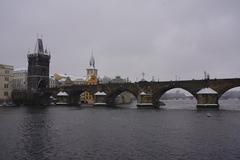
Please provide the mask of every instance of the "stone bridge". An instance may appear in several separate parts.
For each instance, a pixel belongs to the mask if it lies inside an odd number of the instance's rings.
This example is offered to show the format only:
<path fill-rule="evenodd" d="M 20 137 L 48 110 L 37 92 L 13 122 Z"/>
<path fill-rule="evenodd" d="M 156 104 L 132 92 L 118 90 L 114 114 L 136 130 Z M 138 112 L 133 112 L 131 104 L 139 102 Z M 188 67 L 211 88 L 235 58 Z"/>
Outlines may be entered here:
<path fill-rule="evenodd" d="M 41 38 L 38 37 L 34 52 L 28 55 L 28 66 L 27 91 L 13 91 L 12 96 L 13 101 L 17 104 L 42 105 L 48 105 L 50 102 L 50 96 L 56 97 L 59 92 L 62 91 L 67 93 L 67 100 L 68 104 L 74 105 L 78 105 L 80 100 L 80 96 L 83 92 L 87 91 L 95 95 L 95 104 L 113 105 L 117 96 L 123 92 L 127 91 L 133 94 L 136 98 L 138 102 L 138 107 L 149 106 L 159 106 L 159 100 L 162 95 L 166 92 L 171 89 L 177 88 L 181 88 L 187 91 L 193 95 L 197 100 L 197 106 L 218 106 L 218 99 L 227 91 L 232 88 L 240 86 L 240 78 L 230 79 L 212 79 L 196 80 L 176 81 L 154 82 L 148 82 L 144 81 L 133 83 L 113 84 L 83 85 L 77 85 L 67 86 L 56 88 L 49 88 L 49 67 L 51 55 L 46 51 L 44 51 L 43 43 Z M 207 93 L 206 90 L 210 91 L 212 93 Z"/>
<path fill-rule="evenodd" d="M 131 93 L 135 96 L 138 101 L 138 107 L 145 106 L 155 106 L 155 107 L 159 106 L 159 100 L 163 94 L 172 89 L 177 88 L 181 88 L 187 91 L 193 95 L 197 100 L 198 106 L 218 106 L 218 99 L 228 90 L 236 87 L 240 87 L 240 78 L 235 78 L 233 79 L 220 79 L 198 80 L 175 81 L 155 82 L 147 82 L 145 81 L 133 83 L 123 83 L 119 84 L 111 83 L 107 84 L 91 85 L 77 85 L 67 86 L 56 88 L 52 88 L 44 90 L 44 94 L 50 96 L 56 97 L 57 93 L 61 91 L 67 92 L 69 96 L 68 99 L 68 104 L 75 105 L 79 104 L 81 94 L 86 91 L 91 93 L 93 96 L 97 92 L 103 92 L 107 95 L 101 98 L 101 103 L 108 105 L 114 105 L 115 99 L 118 95 L 125 91 L 127 91 Z M 216 94 L 211 94 L 205 93 L 205 95 L 198 96 L 198 92 L 204 88 L 210 88 L 216 92 Z M 95 101 L 97 102 L 99 100 L 95 95 Z"/>

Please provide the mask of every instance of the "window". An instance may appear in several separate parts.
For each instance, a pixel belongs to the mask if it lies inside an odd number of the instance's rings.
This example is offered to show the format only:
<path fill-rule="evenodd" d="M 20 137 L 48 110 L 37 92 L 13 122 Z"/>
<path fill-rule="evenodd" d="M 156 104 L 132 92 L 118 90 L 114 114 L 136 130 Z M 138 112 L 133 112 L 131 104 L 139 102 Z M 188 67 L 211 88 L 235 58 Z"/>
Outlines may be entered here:
<path fill-rule="evenodd" d="M 8 84 L 4 84 L 4 88 L 8 88 L 9 87 Z"/>
<path fill-rule="evenodd" d="M 9 70 L 5 70 L 5 74 L 9 74 Z"/>
<path fill-rule="evenodd" d="M 9 81 L 9 77 L 5 77 L 5 81 Z"/>
<path fill-rule="evenodd" d="M 8 96 L 8 92 L 4 92 L 4 96 Z"/>

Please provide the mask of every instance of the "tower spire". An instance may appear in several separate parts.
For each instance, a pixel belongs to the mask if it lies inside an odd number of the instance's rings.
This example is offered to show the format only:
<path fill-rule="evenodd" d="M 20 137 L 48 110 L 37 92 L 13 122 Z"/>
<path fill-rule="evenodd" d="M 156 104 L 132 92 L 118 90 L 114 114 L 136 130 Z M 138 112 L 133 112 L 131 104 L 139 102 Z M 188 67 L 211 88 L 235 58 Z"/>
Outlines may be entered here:
<path fill-rule="evenodd" d="M 39 54 L 44 53 L 44 51 L 43 42 L 41 38 L 37 38 L 37 41 L 35 47 L 34 52 Z"/>
<path fill-rule="evenodd" d="M 91 67 L 95 69 L 95 60 L 93 54 L 93 49 L 91 49 L 91 56 L 89 64 L 90 66 Z"/>

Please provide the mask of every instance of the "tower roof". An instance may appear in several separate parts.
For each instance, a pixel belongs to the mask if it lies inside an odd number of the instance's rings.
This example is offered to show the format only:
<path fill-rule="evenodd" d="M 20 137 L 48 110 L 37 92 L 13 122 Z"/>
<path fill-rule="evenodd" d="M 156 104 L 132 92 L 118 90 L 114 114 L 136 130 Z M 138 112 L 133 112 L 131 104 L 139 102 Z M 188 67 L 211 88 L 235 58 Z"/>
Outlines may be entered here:
<path fill-rule="evenodd" d="M 218 94 L 216 91 L 210 88 L 205 88 L 201 89 L 201 90 L 196 93 L 198 94 Z"/>
<path fill-rule="evenodd" d="M 36 45 L 35 43 L 34 53 L 37 54 L 49 54 L 50 53 L 47 49 L 46 47 L 44 50 L 43 42 L 42 38 L 37 38 Z"/>
<path fill-rule="evenodd" d="M 89 61 L 90 68 L 94 68 L 95 70 L 95 60 L 93 54 L 93 50 L 91 54 L 90 63 Z"/>
<path fill-rule="evenodd" d="M 35 46 L 34 52 L 37 53 L 44 53 L 43 43 L 42 39 L 38 38 Z"/>

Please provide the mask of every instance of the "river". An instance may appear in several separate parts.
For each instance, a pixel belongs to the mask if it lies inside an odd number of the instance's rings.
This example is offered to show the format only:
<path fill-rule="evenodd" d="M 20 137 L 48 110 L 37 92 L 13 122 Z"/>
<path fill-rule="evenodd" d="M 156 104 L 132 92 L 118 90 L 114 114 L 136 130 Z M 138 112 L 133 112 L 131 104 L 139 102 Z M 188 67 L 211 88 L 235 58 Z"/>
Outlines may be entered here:
<path fill-rule="evenodd" d="M 161 159 L 166 160 L 183 160 L 187 159 L 196 160 L 240 160 L 240 100 L 225 100 L 220 102 L 221 105 L 220 110 L 211 109 L 205 110 L 197 110 L 194 105 L 195 101 L 188 101 L 180 100 L 178 101 L 165 101 L 166 105 L 159 109 L 138 109 L 134 106 L 122 107 L 84 107 L 54 106 L 41 108 L 25 107 L 0 107 L 0 160 L 7 160 L 76 160 L 131 160 L 135 159 L 140 160 L 157 160 Z"/>

